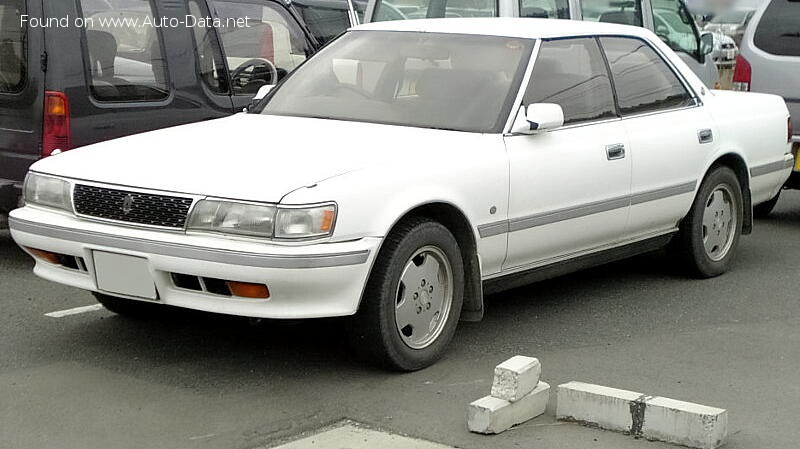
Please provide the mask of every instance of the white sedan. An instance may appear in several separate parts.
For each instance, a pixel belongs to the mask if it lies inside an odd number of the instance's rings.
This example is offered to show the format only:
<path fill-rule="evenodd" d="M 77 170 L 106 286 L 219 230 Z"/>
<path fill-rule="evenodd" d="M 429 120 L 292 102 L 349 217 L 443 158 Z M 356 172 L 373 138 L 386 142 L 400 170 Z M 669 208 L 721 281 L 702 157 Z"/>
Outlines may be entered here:
<path fill-rule="evenodd" d="M 148 314 L 156 303 L 241 316 L 286 319 L 350 316 L 346 327 L 358 352 L 383 365 L 402 370 L 421 369 L 441 357 L 459 321 L 481 319 L 484 294 L 664 246 L 670 242 L 689 270 L 701 277 L 717 276 L 729 269 L 741 234 L 751 232 L 753 209 L 775 197 L 794 165 L 787 137 L 788 111 L 781 97 L 709 90 L 665 44 L 643 28 L 598 23 L 520 19 L 448 19 L 374 23 L 354 28 L 313 57 L 246 114 L 138 135 L 67 152 L 34 164 L 25 184 L 25 206 L 12 212 L 9 223 L 14 240 L 36 259 L 35 274 L 56 282 L 91 291 L 108 309 L 123 314 Z"/>

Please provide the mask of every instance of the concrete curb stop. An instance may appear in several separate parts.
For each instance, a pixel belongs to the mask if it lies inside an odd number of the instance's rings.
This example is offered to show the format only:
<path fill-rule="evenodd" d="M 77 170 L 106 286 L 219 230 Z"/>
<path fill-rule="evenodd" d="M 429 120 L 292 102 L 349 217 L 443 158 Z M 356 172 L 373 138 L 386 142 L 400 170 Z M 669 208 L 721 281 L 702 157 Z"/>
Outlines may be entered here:
<path fill-rule="evenodd" d="M 653 440 L 662 441 L 700 449 L 715 449 L 723 445 L 727 438 L 727 410 L 667 398 L 650 396 L 635 392 L 579 382 L 570 382 L 558 386 L 556 414 L 557 419 L 575 422 L 608 430 L 623 432 Z"/>
<path fill-rule="evenodd" d="M 468 410 L 468 429 L 473 432 L 485 434 L 498 434 L 516 425 L 534 418 L 544 413 L 549 399 L 550 386 L 544 382 L 540 382 L 541 365 L 537 358 L 521 356 L 515 356 L 502 363 L 495 368 L 491 394 L 475 401 L 470 404 Z"/>

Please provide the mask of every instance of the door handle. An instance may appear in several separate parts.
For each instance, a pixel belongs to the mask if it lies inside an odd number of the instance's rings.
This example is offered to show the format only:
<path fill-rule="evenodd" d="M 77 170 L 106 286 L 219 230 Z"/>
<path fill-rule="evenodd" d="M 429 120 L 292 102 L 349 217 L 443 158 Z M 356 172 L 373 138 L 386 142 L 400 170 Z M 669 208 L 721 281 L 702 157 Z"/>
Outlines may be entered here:
<path fill-rule="evenodd" d="M 612 144 L 606 146 L 607 160 L 614 160 L 621 159 L 625 157 L 625 148 L 624 144 Z"/>

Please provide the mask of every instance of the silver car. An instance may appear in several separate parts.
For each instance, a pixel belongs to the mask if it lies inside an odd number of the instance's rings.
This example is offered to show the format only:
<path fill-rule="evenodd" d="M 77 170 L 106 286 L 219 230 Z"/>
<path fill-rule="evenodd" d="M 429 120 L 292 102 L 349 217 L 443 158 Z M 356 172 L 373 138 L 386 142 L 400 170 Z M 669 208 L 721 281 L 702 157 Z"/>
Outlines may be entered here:
<path fill-rule="evenodd" d="M 745 30 L 755 11 L 754 9 L 731 9 L 715 16 L 704 28 L 705 31 L 719 32 L 731 37 L 737 44 L 740 44 Z"/>
<path fill-rule="evenodd" d="M 683 61 L 710 87 L 719 87 L 719 74 L 712 58 L 708 56 L 713 50 L 713 39 L 711 35 L 701 36 L 693 18 L 683 0 L 447 0 L 370 0 L 365 15 L 365 21 L 380 21 L 425 18 L 464 17 L 513 17 L 566 19 L 596 21 L 638 26 L 651 30 L 680 55 Z"/>
<path fill-rule="evenodd" d="M 781 95 L 785 100 L 790 111 L 794 133 L 793 139 L 794 143 L 793 147 L 796 163 L 794 171 L 786 186 L 790 188 L 800 188 L 800 166 L 797 155 L 800 145 L 800 2 L 793 0 L 772 0 L 766 2 L 756 11 L 744 35 L 733 76 L 733 86 L 735 90 L 759 92 Z"/>

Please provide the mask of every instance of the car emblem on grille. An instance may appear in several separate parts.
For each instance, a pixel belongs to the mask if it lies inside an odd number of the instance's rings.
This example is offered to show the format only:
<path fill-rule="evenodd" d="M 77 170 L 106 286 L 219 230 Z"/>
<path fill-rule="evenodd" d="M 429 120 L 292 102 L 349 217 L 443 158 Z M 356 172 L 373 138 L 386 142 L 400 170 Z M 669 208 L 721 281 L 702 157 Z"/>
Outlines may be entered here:
<path fill-rule="evenodd" d="M 131 194 L 127 194 L 123 200 L 122 205 L 122 212 L 127 215 L 127 214 L 131 212 L 133 205 L 133 197 Z"/>

